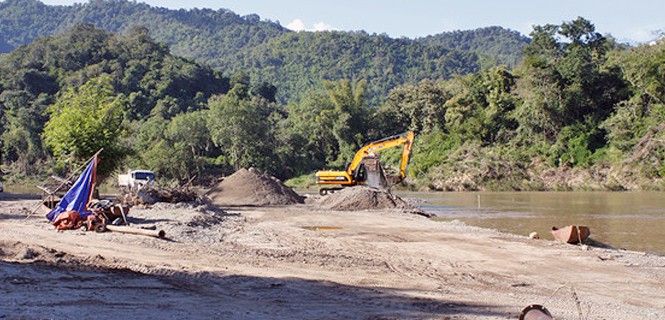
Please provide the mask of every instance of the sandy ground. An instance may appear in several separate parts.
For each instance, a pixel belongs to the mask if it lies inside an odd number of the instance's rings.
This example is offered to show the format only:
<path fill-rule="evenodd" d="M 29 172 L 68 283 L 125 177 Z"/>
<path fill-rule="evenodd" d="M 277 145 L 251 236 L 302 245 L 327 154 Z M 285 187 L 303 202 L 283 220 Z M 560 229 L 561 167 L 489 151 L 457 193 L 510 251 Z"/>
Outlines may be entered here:
<path fill-rule="evenodd" d="M 285 207 L 247 207 L 225 208 L 225 213 L 210 207 L 175 206 L 159 204 L 153 209 L 134 209 L 130 214 L 136 225 L 155 225 L 167 231 L 168 240 L 114 233 L 56 232 L 39 214 L 25 220 L 25 211 L 34 205 L 34 201 L 5 197 L 0 207 L 0 319 L 84 318 L 303 319 L 515 319 L 523 307 L 534 303 L 543 304 L 559 319 L 579 319 L 578 304 L 585 319 L 665 319 L 665 257 L 592 247 L 586 248 L 510 235 L 453 222 L 437 222 L 421 216 L 394 211 L 336 212 L 305 204 Z"/>

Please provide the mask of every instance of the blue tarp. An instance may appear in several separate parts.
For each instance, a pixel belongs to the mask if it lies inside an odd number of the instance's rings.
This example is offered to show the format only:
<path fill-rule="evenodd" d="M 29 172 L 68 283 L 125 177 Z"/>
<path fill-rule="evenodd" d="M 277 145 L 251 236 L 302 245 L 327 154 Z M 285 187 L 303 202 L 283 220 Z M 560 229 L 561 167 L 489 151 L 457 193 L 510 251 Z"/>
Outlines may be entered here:
<path fill-rule="evenodd" d="M 81 175 L 69 190 L 63 197 L 56 207 L 45 216 L 52 222 L 53 222 L 60 213 L 73 210 L 79 213 L 82 219 L 84 219 L 92 213 L 87 210 L 87 205 L 90 200 L 95 183 L 96 175 L 97 158 L 95 155 Z"/>

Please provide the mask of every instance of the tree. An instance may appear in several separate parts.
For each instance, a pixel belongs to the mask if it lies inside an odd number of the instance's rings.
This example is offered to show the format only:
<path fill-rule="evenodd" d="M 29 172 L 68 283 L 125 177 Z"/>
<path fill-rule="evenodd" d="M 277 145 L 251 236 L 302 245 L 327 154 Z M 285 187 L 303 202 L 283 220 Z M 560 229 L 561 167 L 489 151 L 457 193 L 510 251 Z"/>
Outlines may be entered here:
<path fill-rule="evenodd" d="M 168 124 L 164 133 L 165 138 L 173 152 L 174 156 L 169 158 L 171 161 L 171 167 L 177 170 L 172 176 L 182 180 L 191 178 L 195 175 L 202 176 L 207 165 L 207 156 L 212 155 L 213 146 L 207 124 L 209 110 L 202 110 L 193 112 L 181 114 L 173 118 Z"/>
<path fill-rule="evenodd" d="M 321 90 L 313 90 L 304 95 L 300 102 L 287 104 L 286 110 L 289 116 L 278 124 L 277 138 L 279 142 L 278 154 L 284 167 L 293 174 L 304 174 L 319 169 L 337 160 L 339 155 L 339 143 L 333 132 L 333 124 L 336 118 L 335 108 L 328 95 Z"/>
<path fill-rule="evenodd" d="M 444 106 L 445 102 L 451 98 L 451 94 L 443 88 L 443 84 L 429 80 L 425 80 L 413 85 L 404 85 L 391 90 L 386 101 L 380 108 L 377 116 L 381 121 L 384 126 L 382 131 L 387 133 L 391 132 L 395 133 L 410 130 L 420 133 L 431 132 L 437 128 L 441 129 L 445 129 L 445 116 L 446 110 Z"/>
<path fill-rule="evenodd" d="M 613 110 L 615 104 L 626 98 L 625 84 L 621 79 L 620 71 L 615 68 L 605 68 L 606 56 L 609 44 L 606 38 L 595 31 L 595 27 L 587 20 L 581 17 L 569 22 L 565 22 L 559 26 L 553 25 L 537 26 L 532 33 L 533 41 L 525 49 L 525 59 L 518 72 L 522 79 L 518 83 L 520 94 L 525 101 L 517 108 L 514 114 L 523 136 L 543 136 L 550 142 L 556 140 L 559 132 L 563 127 L 574 124 L 587 118 L 596 123 L 606 118 Z"/>
<path fill-rule="evenodd" d="M 219 72 L 185 59 L 171 55 L 164 44 L 154 42 L 149 36 L 145 28 L 130 29 L 127 34 L 117 35 L 100 30 L 90 25 L 84 24 L 75 26 L 70 30 L 52 37 L 39 39 L 0 58 L 0 121 L 4 128 L 1 133 L 3 159 L 15 174 L 41 174 L 48 170 L 35 170 L 35 163 L 47 161 L 48 154 L 41 135 L 50 114 L 45 110 L 69 88 L 79 87 L 91 79 L 104 75 L 111 77 L 114 91 L 126 95 L 128 104 L 124 109 L 124 118 L 129 121 L 143 121 L 151 115 L 157 115 L 167 120 L 183 113 L 204 109 L 210 95 L 223 93 L 229 90 L 229 81 Z M 38 166 L 45 169 L 50 166 Z"/>
<path fill-rule="evenodd" d="M 71 161 L 70 165 L 79 164 L 87 159 L 100 149 L 104 149 L 100 156 L 102 160 L 98 169 L 98 173 L 102 178 L 108 176 L 116 167 L 126 154 L 127 149 L 119 144 L 119 138 L 123 131 L 123 114 L 127 104 L 126 98 L 122 95 L 115 94 L 110 76 L 105 75 L 92 79 L 78 88 L 71 88 L 65 91 L 48 110 L 51 116 L 44 129 L 44 138 L 45 142 L 61 165 Z"/>
<path fill-rule="evenodd" d="M 274 119 L 275 113 L 275 105 L 260 97 L 252 97 L 247 95 L 247 86 L 243 84 L 237 84 L 225 95 L 212 97 L 209 102 L 209 116 L 207 121 L 213 143 L 220 148 L 229 165 L 233 166 L 236 170 L 243 167 L 255 167 L 259 169 L 269 171 L 277 174 L 278 167 L 274 151 L 276 144 L 274 137 L 275 123 Z"/>
<path fill-rule="evenodd" d="M 365 107 L 365 103 L 364 99 L 367 82 L 363 80 L 352 82 L 350 80 L 324 81 L 324 85 L 327 94 L 334 108 L 334 112 L 328 115 L 332 117 L 332 133 L 335 137 L 338 143 L 339 156 L 336 163 L 338 166 L 348 160 L 365 141 L 364 140 L 368 137 L 367 130 L 370 126 L 368 113 Z"/>

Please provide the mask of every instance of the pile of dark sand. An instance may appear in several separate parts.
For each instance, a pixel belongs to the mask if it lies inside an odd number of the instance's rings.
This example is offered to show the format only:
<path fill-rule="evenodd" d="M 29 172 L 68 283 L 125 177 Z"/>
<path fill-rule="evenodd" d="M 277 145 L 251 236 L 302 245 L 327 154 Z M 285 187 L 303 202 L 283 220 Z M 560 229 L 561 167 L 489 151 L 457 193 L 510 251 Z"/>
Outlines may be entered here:
<path fill-rule="evenodd" d="M 396 209 L 421 214 L 425 214 L 422 210 L 410 204 L 401 198 L 386 191 L 362 186 L 357 186 L 346 188 L 323 197 L 319 200 L 319 204 L 323 207 L 328 209 L 344 211 L 372 210 L 383 209 Z"/>
<path fill-rule="evenodd" d="M 299 203 L 303 203 L 303 198 L 276 178 L 252 168 L 248 169 L 243 168 L 226 178 L 211 189 L 207 195 L 211 199 L 213 204 L 220 205 L 251 206 L 280 205 L 286 205 Z"/>

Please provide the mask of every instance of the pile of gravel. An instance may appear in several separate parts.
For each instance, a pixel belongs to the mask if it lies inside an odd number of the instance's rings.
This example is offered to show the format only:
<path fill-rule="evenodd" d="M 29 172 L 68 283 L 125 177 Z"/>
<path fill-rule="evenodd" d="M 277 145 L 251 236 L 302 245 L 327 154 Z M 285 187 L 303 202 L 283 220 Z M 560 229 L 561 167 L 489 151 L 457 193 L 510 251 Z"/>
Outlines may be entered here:
<path fill-rule="evenodd" d="M 278 205 L 287 205 L 299 203 L 303 203 L 303 198 L 276 178 L 252 168 L 248 169 L 242 168 L 226 178 L 211 189 L 207 195 L 215 205 L 227 206 L 231 205 L 238 206 L 255 206 Z"/>
<path fill-rule="evenodd" d="M 399 209 L 412 212 L 422 212 L 421 210 L 413 206 L 397 196 L 382 190 L 361 186 L 354 186 L 356 187 L 345 188 L 341 190 L 323 197 L 319 201 L 320 206 L 328 209 L 344 211 L 370 210 L 377 209 Z"/>

